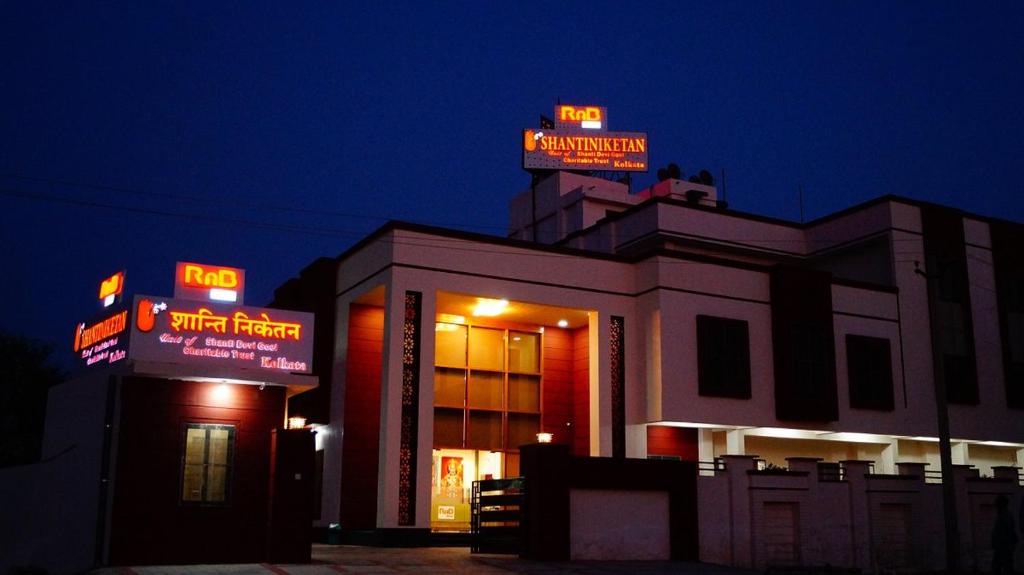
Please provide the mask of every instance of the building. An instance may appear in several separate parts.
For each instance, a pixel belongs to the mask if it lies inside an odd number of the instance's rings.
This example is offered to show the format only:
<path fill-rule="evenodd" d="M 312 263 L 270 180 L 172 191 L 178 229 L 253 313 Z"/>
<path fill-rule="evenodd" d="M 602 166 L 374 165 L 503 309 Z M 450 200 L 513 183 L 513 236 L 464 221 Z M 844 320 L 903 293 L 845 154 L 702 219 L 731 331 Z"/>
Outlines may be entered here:
<path fill-rule="evenodd" d="M 885 196 L 804 224 L 738 212 L 718 200 L 714 186 L 669 179 L 634 194 L 622 183 L 562 171 L 554 172 L 511 200 L 509 238 L 394 222 L 384 226 L 333 260 L 319 260 L 277 291 L 275 305 L 318 312 L 318 322 L 332 324 L 333 347 L 320 349 L 321 387 L 292 398 L 289 410 L 317 424 L 323 471 L 319 526 L 338 524 L 345 530 L 373 530 L 382 535 L 467 530 L 471 481 L 519 474 L 519 448 L 544 431 L 576 455 L 714 461 L 727 455 L 757 455 L 763 468 L 786 467 L 788 457 L 865 461 L 876 474 L 897 474 L 900 464 L 926 464 L 931 477 L 939 468 L 935 380 L 946 383 L 954 463 L 974 466 L 983 477 L 1024 465 L 1024 268 L 1018 248 L 1024 241 L 1022 225 L 896 196 Z"/>
<path fill-rule="evenodd" d="M 26 564 L 57 573 L 83 572 L 95 566 L 309 560 L 315 437 L 302 423 L 289 430 L 285 418 L 287 397 L 317 386 L 312 374 L 313 316 L 305 313 L 244 306 L 244 271 L 239 269 L 179 262 L 174 298 L 139 295 L 120 301 L 124 294 L 124 273 L 116 274 L 102 284 L 99 298 L 109 306 L 76 326 L 73 346 L 79 371 L 74 378 L 49 390 L 42 462 L 1 470 L 0 485 L 9 498 L 0 525 L 0 568 Z"/>

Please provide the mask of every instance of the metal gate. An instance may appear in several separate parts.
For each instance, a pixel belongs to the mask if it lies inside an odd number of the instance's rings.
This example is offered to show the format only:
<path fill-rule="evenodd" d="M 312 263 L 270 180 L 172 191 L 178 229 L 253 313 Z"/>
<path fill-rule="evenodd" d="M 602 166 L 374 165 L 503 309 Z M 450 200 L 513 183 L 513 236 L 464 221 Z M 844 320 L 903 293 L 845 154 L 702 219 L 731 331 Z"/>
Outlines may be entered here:
<path fill-rule="evenodd" d="M 474 481 L 472 488 L 471 517 L 472 544 L 471 551 L 475 553 L 518 553 L 521 545 L 521 522 L 524 488 L 524 481 L 522 477 L 514 478 Z"/>

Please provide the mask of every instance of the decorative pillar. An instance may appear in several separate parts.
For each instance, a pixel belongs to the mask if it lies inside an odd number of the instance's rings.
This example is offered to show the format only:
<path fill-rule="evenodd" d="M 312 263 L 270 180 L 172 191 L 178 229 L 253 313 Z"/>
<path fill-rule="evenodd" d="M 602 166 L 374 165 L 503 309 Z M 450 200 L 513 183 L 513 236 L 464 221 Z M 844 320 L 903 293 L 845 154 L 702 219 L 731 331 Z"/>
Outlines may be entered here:
<path fill-rule="evenodd" d="M 420 292 L 406 291 L 405 295 L 403 340 L 401 425 L 400 440 L 398 522 L 399 526 L 414 526 L 416 522 L 416 480 L 418 437 L 419 379 L 422 295 Z"/>
<path fill-rule="evenodd" d="M 626 441 L 625 432 L 625 362 L 624 353 L 625 347 L 624 318 L 620 316 L 610 316 L 610 376 L 612 440 L 612 456 L 618 458 L 624 458 Z"/>

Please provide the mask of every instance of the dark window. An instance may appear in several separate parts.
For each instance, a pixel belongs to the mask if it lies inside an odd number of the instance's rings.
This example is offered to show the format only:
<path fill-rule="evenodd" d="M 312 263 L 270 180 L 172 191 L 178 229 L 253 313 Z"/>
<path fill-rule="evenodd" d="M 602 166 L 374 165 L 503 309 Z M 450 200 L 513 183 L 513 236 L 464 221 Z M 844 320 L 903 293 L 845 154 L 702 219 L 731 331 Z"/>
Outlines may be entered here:
<path fill-rule="evenodd" d="M 974 366 L 971 358 L 967 356 L 945 353 L 942 357 L 942 365 L 947 393 L 947 402 L 957 404 L 978 404 L 978 392 L 974 374 Z"/>
<path fill-rule="evenodd" d="M 846 345 L 850 404 L 852 408 L 883 410 L 893 410 L 894 406 L 890 341 L 888 339 L 856 335 L 846 335 Z"/>
<path fill-rule="evenodd" d="M 825 326 L 811 322 L 794 322 L 791 327 L 792 363 L 792 383 L 794 391 L 798 394 L 810 397 L 818 395 L 829 383 L 830 355 L 828 347 L 832 334 L 826 331 Z"/>
<path fill-rule="evenodd" d="M 189 423 L 185 427 L 183 457 L 182 455 L 181 503 L 222 505 L 228 503 L 233 463 L 235 427 L 230 425 Z"/>
<path fill-rule="evenodd" d="M 697 315 L 698 378 L 700 395 L 747 399 L 751 397 L 749 344 L 748 325 L 746 321 L 708 316 Z"/>

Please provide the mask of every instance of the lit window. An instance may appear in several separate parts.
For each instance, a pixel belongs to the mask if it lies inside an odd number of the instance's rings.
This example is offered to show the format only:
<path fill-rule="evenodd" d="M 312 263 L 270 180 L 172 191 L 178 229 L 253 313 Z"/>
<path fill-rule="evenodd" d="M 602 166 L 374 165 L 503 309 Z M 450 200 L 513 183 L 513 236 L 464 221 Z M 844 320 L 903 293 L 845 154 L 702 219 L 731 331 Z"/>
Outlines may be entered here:
<path fill-rule="evenodd" d="M 185 425 L 184 452 L 182 460 L 181 501 L 188 504 L 209 504 L 218 505 L 227 503 L 233 462 L 235 427 L 230 425 L 189 423 Z"/>

